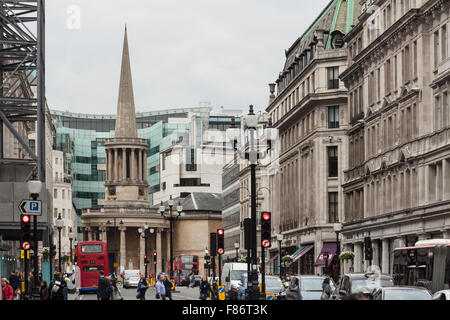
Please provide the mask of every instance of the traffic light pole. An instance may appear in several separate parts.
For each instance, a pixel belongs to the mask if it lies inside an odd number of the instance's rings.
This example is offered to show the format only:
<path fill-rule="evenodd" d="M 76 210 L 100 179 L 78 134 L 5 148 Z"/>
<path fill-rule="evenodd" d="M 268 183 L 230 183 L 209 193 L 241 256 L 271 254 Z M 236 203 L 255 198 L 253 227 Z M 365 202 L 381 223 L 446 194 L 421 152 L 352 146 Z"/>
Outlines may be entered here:
<path fill-rule="evenodd" d="M 27 300 L 29 299 L 28 284 L 28 250 L 24 250 L 24 286 L 25 286 L 24 290 L 24 294 L 23 299 Z"/>
<path fill-rule="evenodd" d="M 250 274 L 248 278 L 248 283 L 247 288 L 249 288 L 250 292 L 249 296 L 250 300 L 258 300 L 259 293 L 258 286 L 258 275 L 256 267 L 257 265 L 257 223 L 256 208 L 257 204 L 256 193 L 256 163 L 250 165 L 251 169 L 251 233 L 252 237 L 251 240 L 251 267 Z M 250 141 L 251 139 L 252 149 L 254 148 L 253 144 L 254 136 L 254 129 L 249 129 L 252 131 Z"/>
<path fill-rule="evenodd" d="M 261 293 L 265 300 L 266 293 L 265 276 L 265 249 L 262 245 L 261 247 L 261 275 L 262 279 L 261 283 L 262 287 Z"/>
<path fill-rule="evenodd" d="M 38 217 L 34 216 L 33 220 L 34 224 L 34 228 L 33 233 L 34 237 L 33 242 L 33 249 L 34 255 L 33 253 L 34 261 L 34 281 L 33 296 L 36 300 L 40 300 L 39 287 L 39 275 L 38 254 L 38 221 L 37 223 Z"/>
<path fill-rule="evenodd" d="M 145 255 L 145 260 L 147 261 L 144 261 L 145 269 L 145 279 L 149 278 L 148 277 L 148 263 L 147 246 L 147 235 L 146 233 L 144 239 L 145 243 L 144 247 Z M 144 232 L 146 232 L 145 230 Z"/>
<path fill-rule="evenodd" d="M 221 255 L 219 255 L 218 258 L 218 264 L 219 280 L 219 286 L 223 285 L 222 284 L 221 277 L 222 273 L 221 264 Z"/>

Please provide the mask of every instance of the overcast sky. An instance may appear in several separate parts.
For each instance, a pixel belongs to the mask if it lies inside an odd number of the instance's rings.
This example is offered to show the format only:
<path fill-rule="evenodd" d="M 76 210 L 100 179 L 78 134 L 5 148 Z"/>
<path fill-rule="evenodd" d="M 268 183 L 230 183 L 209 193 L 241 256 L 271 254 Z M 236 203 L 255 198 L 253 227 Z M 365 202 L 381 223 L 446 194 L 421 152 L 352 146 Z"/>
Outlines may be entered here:
<path fill-rule="evenodd" d="M 285 59 L 284 51 L 305 31 L 330 0 L 89 0 L 47 0 L 46 5 L 46 56 L 47 98 L 51 109 L 64 110 L 83 113 L 103 113 L 112 114 L 116 111 L 124 26 L 127 22 L 136 109 L 141 112 L 168 108 L 197 106 L 202 101 L 209 101 L 215 107 L 247 109 L 249 104 L 254 104 L 258 111 L 266 108 L 269 95 L 268 83 L 273 82 L 283 67 Z"/>

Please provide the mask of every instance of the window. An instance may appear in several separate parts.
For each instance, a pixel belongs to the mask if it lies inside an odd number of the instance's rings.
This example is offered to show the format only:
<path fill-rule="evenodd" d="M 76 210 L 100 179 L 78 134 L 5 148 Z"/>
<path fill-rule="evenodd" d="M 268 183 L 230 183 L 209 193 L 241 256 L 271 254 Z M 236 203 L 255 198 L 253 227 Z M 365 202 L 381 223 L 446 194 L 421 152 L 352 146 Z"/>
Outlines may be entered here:
<path fill-rule="evenodd" d="M 65 218 L 65 210 L 63 207 L 62 212 L 62 218 Z"/>
<path fill-rule="evenodd" d="M 329 67 L 328 69 L 327 67 L 328 73 L 328 89 L 338 89 L 339 87 L 339 78 L 338 80 L 339 72 L 339 67 Z"/>
<path fill-rule="evenodd" d="M 62 189 L 62 199 L 65 199 L 65 189 Z"/>
<path fill-rule="evenodd" d="M 34 139 L 30 139 L 29 142 L 29 146 L 36 154 L 36 141 Z"/>
<path fill-rule="evenodd" d="M 57 190 L 55 187 L 54 192 L 54 199 L 57 199 Z"/>
<path fill-rule="evenodd" d="M 338 106 L 334 106 L 332 107 L 328 107 L 328 128 L 339 128 L 339 108 Z"/>
<path fill-rule="evenodd" d="M 195 149 L 193 148 L 190 148 L 186 149 L 186 171 L 197 171 L 197 167 L 195 159 Z"/>
<path fill-rule="evenodd" d="M 328 176 L 331 177 L 337 177 L 338 175 L 338 150 L 337 146 L 333 146 L 335 147 L 328 147 L 328 166 L 329 172 Z"/>
<path fill-rule="evenodd" d="M 329 192 L 328 195 L 328 201 L 329 207 L 328 205 L 329 211 L 329 223 L 334 223 L 339 221 L 338 216 L 338 193 L 336 192 Z"/>
<path fill-rule="evenodd" d="M 443 61 L 447 56 L 447 29 L 445 25 L 444 25 L 441 30 L 441 61 Z"/>
<path fill-rule="evenodd" d="M 391 61 L 389 58 L 386 62 L 385 67 L 385 93 L 386 95 L 391 93 Z"/>
<path fill-rule="evenodd" d="M 58 217 L 58 213 L 57 210 L 58 212 L 57 208 L 54 208 L 54 217 L 57 218 Z"/>
<path fill-rule="evenodd" d="M 439 51 L 440 47 L 439 38 L 439 31 L 435 31 L 437 32 L 434 32 L 434 69 L 436 69 L 438 68 L 439 58 Z"/>

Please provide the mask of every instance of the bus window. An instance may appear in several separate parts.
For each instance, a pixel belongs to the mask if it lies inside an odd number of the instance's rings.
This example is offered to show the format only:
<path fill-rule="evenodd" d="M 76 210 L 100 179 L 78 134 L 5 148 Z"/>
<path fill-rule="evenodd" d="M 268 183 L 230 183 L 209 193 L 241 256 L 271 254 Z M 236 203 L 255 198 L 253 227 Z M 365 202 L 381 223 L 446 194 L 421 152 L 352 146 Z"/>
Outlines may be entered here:
<path fill-rule="evenodd" d="M 103 266 L 99 265 L 101 266 L 84 266 L 82 270 L 84 271 L 82 272 L 92 272 L 97 271 L 97 272 L 101 270 L 104 270 Z"/>
<path fill-rule="evenodd" d="M 103 251 L 103 246 L 100 244 L 90 244 L 88 245 L 82 245 L 81 248 L 81 252 L 84 253 L 102 253 Z"/>

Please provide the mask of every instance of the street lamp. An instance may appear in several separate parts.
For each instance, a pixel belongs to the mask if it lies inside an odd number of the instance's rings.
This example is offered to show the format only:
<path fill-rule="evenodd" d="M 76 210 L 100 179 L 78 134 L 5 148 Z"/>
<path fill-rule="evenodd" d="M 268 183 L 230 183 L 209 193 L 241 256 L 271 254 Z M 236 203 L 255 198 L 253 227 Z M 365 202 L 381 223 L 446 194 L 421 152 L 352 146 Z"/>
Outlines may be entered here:
<path fill-rule="evenodd" d="M 60 214 L 56 220 L 56 226 L 58 230 L 58 247 L 59 245 L 58 254 L 59 266 L 59 270 L 60 274 L 62 272 L 61 255 L 61 231 L 64 225 L 64 222 Z"/>
<path fill-rule="evenodd" d="M 283 238 L 283 234 L 277 234 L 277 239 L 279 246 L 279 270 L 280 278 L 282 278 L 282 269 L 281 271 L 282 263 L 282 256 L 281 247 Z"/>
<path fill-rule="evenodd" d="M 34 215 L 33 221 L 34 225 L 33 230 L 33 234 L 34 240 L 33 238 L 34 264 L 34 287 L 33 294 L 35 298 L 39 298 L 39 276 L 38 267 L 39 269 L 38 262 L 38 242 L 37 221 L 38 217 Z M 33 200 L 37 200 L 41 191 L 42 187 L 42 182 L 37 179 L 37 173 L 36 169 L 33 169 L 31 180 L 27 181 L 27 188 Z"/>
<path fill-rule="evenodd" d="M 333 226 L 333 228 L 336 234 L 336 255 L 337 261 L 336 259 L 337 265 L 337 279 L 335 280 L 338 280 L 340 276 L 340 258 L 339 258 L 341 250 L 340 249 L 339 233 L 341 232 L 342 228 L 343 227 L 341 223 L 334 223 Z"/>
<path fill-rule="evenodd" d="M 147 242 L 148 236 L 147 231 L 149 228 L 147 224 L 144 224 L 144 225 L 143 229 L 142 227 L 138 228 L 138 232 L 142 237 L 144 240 L 144 256 L 145 275 L 146 280 L 148 276 L 148 263 Z"/>
<path fill-rule="evenodd" d="M 171 195 L 169 201 L 168 199 L 169 212 L 169 216 L 164 215 L 165 211 L 165 207 L 162 201 L 161 200 L 160 210 L 161 216 L 165 219 L 170 221 L 170 279 L 173 279 L 173 221 L 177 220 L 181 215 L 183 209 L 180 203 L 177 207 L 178 216 L 173 216 L 172 214 L 172 210 L 174 205 L 174 201 Z"/>
<path fill-rule="evenodd" d="M 249 151 L 245 153 L 245 147 L 241 152 L 237 145 L 238 139 L 240 135 L 240 130 L 235 127 L 235 121 L 232 117 L 232 126 L 227 130 L 226 134 L 228 139 L 233 142 L 233 149 L 239 154 L 240 158 L 249 160 L 250 164 L 251 192 L 251 250 L 247 251 L 247 255 L 250 254 L 252 265 L 248 279 L 248 283 L 247 287 L 249 292 L 249 296 L 250 300 L 258 300 L 259 298 L 257 259 L 257 216 L 256 212 L 257 202 L 256 175 L 256 167 L 258 163 L 258 160 L 263 159 L 268 155 L 268 151 L 272 148 L 272 143 L 276 138 L 277 134 L 277 130 L 271 127 L 271 119 L 268 120 L 268 126 L 264 130 L 264 136 L 267 140 L 267 150 L 263 152 L 259 152 L 260 148 L 257 144 L 255 135 L 258 125 L 266 123 L 264 121 L 260 122 L 260 117 L 254 113 L 253 105 L 250 105 L 248 114 L 244 118 L 245 128 L 244 126 L 245 133 L 249 133 Z"/>
<path fill-rule="evenodd" d="M 234 247 L 236 251 L 236 262 L 238 262 L 238 253 L 240 246 L 240 244 L 238 243 L 234 243 Z"/>

